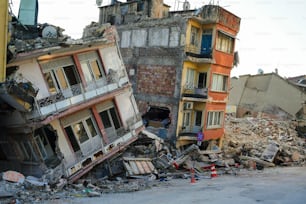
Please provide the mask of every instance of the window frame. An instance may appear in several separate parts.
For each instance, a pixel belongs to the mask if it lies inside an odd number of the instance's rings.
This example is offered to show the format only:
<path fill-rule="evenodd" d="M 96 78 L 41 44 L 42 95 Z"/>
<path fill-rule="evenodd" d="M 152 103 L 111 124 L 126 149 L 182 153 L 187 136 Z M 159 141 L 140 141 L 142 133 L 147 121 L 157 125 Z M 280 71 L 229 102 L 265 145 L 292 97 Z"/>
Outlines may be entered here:
<path fill-rule="evenodd" d="M 199 38 L 200 28 L 199 28 L 195 26 L 191 25 L 190 34 L 190 45 L 195 46 L 195 47 L 199 46 Z"/>
<path fill-rule="evenodd" d="M 83 118 L 72 122 L 65 126 L 64 127 L 65 132 L 68 136 L 70 144 L 71 143 L 69 134 L 67 132 L 66 128 L 70 128 L 71 132 L 72 132 L 74 137 L 77 142 L 78 145 L 77 150 L 73 148 L 74 153 L 75 152 L 82 151 L 81 145 L 84 143 L 88 142 L 88 141 L 93 139 L 94 137 L 99 136 L 99 132 L 98 128 L 96 124 L 96 122 L 92 116 L 88 116 Z M 85 131 L 86 135 L 88 139 L 85 140 L 81 142 L 73 126 L 77 124 L 82 124 L 83 127 Z M 94 128 L 96 135 L 92 135 L 92 133 L 89 127 L 88 128 L 87 120 L 90 119 Z"/>
<path fill-rule="evenodd" d="M 113 128 L 116 130 L 117 130 L 123 127 L 123 125 L 120 117 L 119 116 L 118 110 L 114 107 L 116 106 L 111 106 L 113 107 L 110 107 L 106 109 L 99 112 L 100 117 L 103 124 L 104 126 L 104 122 L 102 117 L 101 116 L 102 113 L 105 112 L 107 113 L 107 116 L 111 126 L 110 127 L 106 127 L 108 128 L 112 127 Z M 114 122 L 113 117 L 114 113 L 115 114 L 117 122 Z M 113 115 L 111 111 L 111 110 L 113 109 L 114 110 Z M 118 124 L 114 124 L 116 123 L 118 122 Z M 115 127 L 118 126 L 117 128 Z"/>
<path fill-rule="evenodd" d="M 79 75 L 74 64 L 70 65 L 67 65 L 59 67 L 55 67 L 49 70 L 43 71 L 44 79 L 46 82 L 48 87 L 48 91 L 53 94 L 58 93 L 61 91 L 69 89 L 73 86 L 78 84 L 81 83 L 79 76 Z M 70 81 L 65 70 L 65 68 L 69 68 L 67 67 L 71 67 L 75 78 L 76 83 L 74 84 Z M 64 87 L 62 83 L 58 74 L 58 70 L 59 71 L 63 74 L 64 79 L 63 77 L 65 83 L 67 87 Z M 51 76 L 51 82 L 52 80 L 53 87 L 50 87 L 50 85 L 47 75 Z"/>
<path fill-rule="evenodd" d="M 220 92 L 228 92 L 228 84 L 229 76 L 221 74 L 215 73 L 213 73 L 212 76 L 212 80 L 211 91 Z"/>
<path fill-rule="evenodd" d="M 206 72 L 199 72 L 198 75 L 197 80 L 198 78 L 197 84 L 197 88 L 206 88 L 207 86 L 207 81 L 208 73 Z M 200 79 L 200 75 L 203 75 L 203 79 L 201 82 Z"/>
<path fill-rule="evenodd" d="M 230 36 L 223 32 L 219 30 L 217 33 L 216 48 L 216 50 L 230 54 L 233 54 L 234 52 L 234 50 L 235 38 Z"/>
<path fill-rule="evenodd" d="M 88 83 L 95 81 L 97 81 L 101 79 L 106 78 L 104 67 L 96 51 L 91 52 L 78 54 L 78 58 L 84 75 L 85 81 Z M 95 70 L 93 69 L 95 69 L 92 65 L 92 64 L 94 61 L 97 66 L 98 70 L 100 73 L 100 77 L 96 77 Z M 85 71 L 85 69 L 89 71 L 90 77 L 90 79 L 86 79 L 88 78 L 84 71 Z M 86 64 L 86 68 L 84 67 Z"/>
<path fill-rule="evenodd" d="M 207 129 L 220 128 L 223 126 L 224 122 L 224 111 L 208 111 L 207 114 L 207 120 L 206 125 Z"/>
<path fill-rule="evenodd" d="M 35 151 L 32 143 L 34 142 L 28 140 L 24 140 L 17 143 L 18 144 L 18 148 L 21 153 L 22 153 L 23 157 L 23 161 L 28 162 L 36 162 L 38 160 L 38 156 Z M 29 149 L 27 149 L 26 145 L 27 145 Z"/>
<path fill-rule="evenodd" d="M 186 77 L 185 88 L 190 89 L 194 89 L 195 85 L 195 78 L 196 72 L 195 70 L 191 68 L 187 68 L 186 75 Z"/>

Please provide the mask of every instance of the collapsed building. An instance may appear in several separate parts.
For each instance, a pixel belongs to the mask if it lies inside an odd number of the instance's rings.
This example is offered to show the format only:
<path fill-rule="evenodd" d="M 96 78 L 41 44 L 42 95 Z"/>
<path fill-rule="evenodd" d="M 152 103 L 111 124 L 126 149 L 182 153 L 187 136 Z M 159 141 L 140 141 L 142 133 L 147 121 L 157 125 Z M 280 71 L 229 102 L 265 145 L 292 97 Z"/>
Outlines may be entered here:
<path fill-rule="evenodd" d="M 99 24 L 109 23 L 116 25 L 121 40 L 119 44 L 124 62 L 132 85 L 137 103 L 144 120 L 147 129 L 163 138 L 175 143 L 177 148 L 182 148 L 196 142 L 196 136 L 198 132 L 203 132 L 205 141 L 214 140 L 221 141 L 224 134 L 224 122 L 226 106 L 228 99 L 231 68 L 237 63 L 238 56 L 235 52 L 235 39 L 240 27 L 240 18 L 218 5 L 205 5 L 195 10 L 190 10 L 188 2 L 184 2 L 184 11 L 169 11 L 169 6 L 164 4 L 162 0 L 155 1 L 145 0 L 138 1 L 134 0 L 123 2 L 118 1 L 106 6 L 100 6 Z"/>
<path fill-rule="evenodd" d="M 303 119 L 304 113 L 303 105 L 306 100 L 306 93 L 301 84 L 294 83 L 281 77 L 276 73 L 265 73 L 267 74 L 248 75 L 244 75 L 237 78 L 231 78 L 231 87 L 228 105 L 236 107 L 234 110 L 237 117 L 242 117 L 247 116 L 258 117 L 261 115 L 277 119 Z"/>
<path fill-rule="evenodd" d="M 118 46 L 118 35 L 115 27 L 108 24 L 101 26 L 99 30 L 86 36 L 82 39 L 68 42 L 66 37 L 61 34 L 62 29 L 51 25 L 43 24 L 40 31 L 38 26 L 33 24 L 34 30 L 28 29 L 26 24 L 12 18 L 11 24 L 13 28 L 8 48 L 8 59 L 5 72 L 5 81 L 1 83 L 0 96 L 1 111 L 0 162 L 0 171 L 13 170 L 21 172 L 26 175 L 30 175 L 39 177 L 43 176 L 51 182 L 62 177 L 66 177 L 72 182 L 84 175 L 94 167 L 121 151 L 137 139 L 138 135 L 143 129 L 143 124 L 136 104 L 128 77 Z M 37 19 L 37 9 L 33 9 L 32 17 Z"/>

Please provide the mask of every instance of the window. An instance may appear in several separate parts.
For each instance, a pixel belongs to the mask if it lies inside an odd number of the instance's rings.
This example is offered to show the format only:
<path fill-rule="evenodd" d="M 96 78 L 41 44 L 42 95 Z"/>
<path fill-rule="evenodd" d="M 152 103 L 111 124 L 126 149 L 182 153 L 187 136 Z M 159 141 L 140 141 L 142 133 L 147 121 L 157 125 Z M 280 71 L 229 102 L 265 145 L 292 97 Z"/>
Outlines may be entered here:
<path fill-rule="evenodd" d="M 81 144 L 88 140 L 89 139 L 88 134 L 85 129 L 84 126 L 83 122 L 82 121 L 77 123 L 72 125 L 72 128 L 75 135 L 78 140 Z"/>
<path fill-rule="evenodd" d="M 229 53 L 233 53 L 234 42 L 234 38 L 231 37 L 219 31 L 218 34 L 216 46 L 216 49 L 223 52 Z"/>
<path fill-rule="evenodd" d="M 208 112 L 207 121 L 207 128 L 212 128 L 221 127 L 223 123 L 223 120 L 224 116 L 223 118 L 224 112 L 222 111 L 218 111 L 220 112 Z"/>
<path fill-rule="evenodd" d="M 190 127 L 191 113 L 191 111 L 185 111 L 183 115 L 183 127 L 188 128 Z"/>
<path fill-rule="evenodd" d="M 33 147 L 31 143 L 31 141 L 22 141 L 19 143 L 19 147 L 22 153 L 23 157 L 24 160 L 27 161 L 37 161 L 37 156 L 34 151 Z"/>
<path fill-rule="evenodd" d="M 187 69 L 186 80 L 186 88 L 188 89 L 192 89 L 194 88 L 195 72 L 193 69 Z"/>
<path fill-rule="evenodd" d="M 207 75 L 206 71 L 205 73 L 199 73 L 198 78 L 198 88 L 206 88 Z"/>
<path fill-rule="evenodd" d="M 40 62 L 41 67 L 44 74 L 44 77 L 46 81 L 49 88 L 49 92 L 52 93 L 56 93 L 62 90 L 68 89 L 69 88 L 74 85 L 78 84 L 80 82 L 78 74 L 74 65 L 74 63 L 71 57 L 63 57 L 65 58 L 60 58 L 55 60 L 43 62 Z"/>
<path fill-rule="evenodd" d="M 79 151 L 81 146 L 92 138 L 98 135 L 93 119 L 90 116 L 89 118 L 85 118 L 77 122 L 75 122 L 68 126 L 64 128 L 67 135 L 71 143 L 72 147 L 74 151 L 75 152 Z"/>
<path fill-rule="evenodd" d="M 98 56 L 96 52 L 89 52 L 91 53 L 86 53 L 78 55 L 82 69 L 86 82 L 90 82 L 91 81 L 100 79 L 105 76 L 104 75 L 104 74 L 101 63 Z"/>
<path fill-rule="evenodd" d="M 194 46 L 198 46 L 199 30 L 199 28 L 197 28 L 193 26 L 192 25 L 191 29 L 190 44 Z"/>
<path fill-rule="evenodd" d="M 55 68 L 49 71 L 44 73 L 45 80 L 46 80 L 49 87 L 50 94 L 51 93 L 55 93 L 61 91 L 59 90 L 64 90 L 70 87 L 79 83 L 78 76 L 75 69 L 74 65 L 71 65 L 63 67 Z"/>
<path fill-rule="evenodd" d="M 113 128 L 117 130 L 118 129 L 122 126 L 121 125 L 117 112 L 114 107 L 110 108 L 110 109 L 100 112 L 100 116 L 103 123 L 105 129 L 109 128 Z"/>
<path fill-rule="evenodd" d="M 65 131 L 68 137 L 74 152 L 76 152 L 80 151 L 80 147 L 75 137 L 71 126 L 69 126 L 65 128 Z"/>
<path fill-rule="evenodd" d="M 202 126 L 202 111 L 195 111 L 195 126 Z"/>
<path fill-rule="evenodd" d="M 117 112 L 114 106 L 110 107 L 108 107 L 108 108 L 99 113 L 103 124 L 105 129 L 106 134 L 108 138 L 109 143 L 111 143 L 120 137 L 124 134 L 123 128 L 119 117 Z"/>
<path fill-rule="evenodd" d="M 212 85 L 212 91 L 217 91 L 226 92 L 227 90 L 228 76 L 217 74 L 213 74 Z"/>

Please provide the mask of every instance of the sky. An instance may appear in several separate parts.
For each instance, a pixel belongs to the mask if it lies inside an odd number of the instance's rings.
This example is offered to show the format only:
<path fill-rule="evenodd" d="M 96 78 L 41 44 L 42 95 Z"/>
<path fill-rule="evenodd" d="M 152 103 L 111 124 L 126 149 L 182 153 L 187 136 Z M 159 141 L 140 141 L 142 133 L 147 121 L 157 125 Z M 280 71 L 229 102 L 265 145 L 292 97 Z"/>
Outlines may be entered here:
<path fill-rule="evenodd" d="M 238 76 L 247 74 L 256 75 L 260 69 L 267 73 L 275 72 L 277 68 L 280 77 L 290 77 L 302 75 L 306 75 L 306 0 L 221 0 L 217 1 L 199 0 L 188 0 L 191 5 L 191 9 L 195 9 L 209 3 L 220 5 L 237 16 L 241 18 L 240 30 L 237 36 L 235 50 L 239 52 L 240 64 L 232 69 L 231 76 Z M 39 6 L 38 23 L 49 23 L 65 29 L 64 33 L 75 39 L 82 37 L 83 28 L 93 22 L 98 22 L 99 11 L 96 5 L 96 0 L 39 0 Z M 181 10 L 184 0 L 164 0 L 165 3 L 171 6 L 171 10 Z M 20 0 L 11 0 L 13 4 L 12 9 L 17 17 Z M 103 5 L 107 4 L 111 0 L 103 0 Z"/>

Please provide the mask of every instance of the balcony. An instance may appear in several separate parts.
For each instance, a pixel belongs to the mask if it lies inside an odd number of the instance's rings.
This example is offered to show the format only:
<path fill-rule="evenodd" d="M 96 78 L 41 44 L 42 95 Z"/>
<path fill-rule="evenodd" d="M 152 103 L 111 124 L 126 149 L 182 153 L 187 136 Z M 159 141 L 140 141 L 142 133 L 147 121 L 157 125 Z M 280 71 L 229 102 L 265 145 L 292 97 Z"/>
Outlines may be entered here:
<path fill-rule="evenodd" d="M 142 117 L 138 114 L 126 120 L 127 122 L 127 126 L 113 131 L 114 135 L 110 135 L 110 137 L 115 136 L 111 139 L 110 143 L 104 146 L 102 143 L 98 143 L 94 141 L 92 143 L 92 148 L 85 154 L 77 153 L 73 153 L 65 156 L 64 163 L 66 170 L 67 176 L 72 176 L 78 172 L 82 169 L 86 169 L 86 167 L 93 166 L 106 159 L 115 151 L 119 148 L 125 144 L 127 144 L 132 141 L 136 136 L 135 130 L 142 127 L 143 125 L 141 118 Z M 101 136 L 96 136 L 99 137 Z"/>
<path fill-rule="evenodd" d="M 200 101 L 204 99 L 206 100 L 208 97 L 208 89 L 206 88 L 197 88 L 186 85 L 185 85 L 183 90 L 182 97 L 185 98 L 193 98 L 190 100 L 195 101 Z"/>
<path fill-rule="evenodd" d="M 94 98 L 111 92 L 119 88 L 128 83 L 128 77 L 125 76 L 115 81 L 114 80 L 100 79 L 99 81 L 95 81 L 89 84 L 85 88 L 80 84 L 72 86 L 68 89 L 62 90 L 57 93 L 41 99 L 35 100 L 35 108 L 27 118 L 33 118 L 41 116 L 45 116 L 63 111 L 77 104 L 83 103 Z"/>
<path fill-rule="evenodd" d="M 191 57 L 200 58 L 204 58 L 211 59 L 212 57 L 212 50 L 207 48 L 197 48 L 193 46 L 186 46 L 186 55 Z"/>
<path fill-rule="evenodd" d="M 5 82 L 5 83 L 1 84 L 0 91 L 0 98 L 4 101 L 9 105 L 18 110 L 22 112 L 27 112 L 32 110 L 34 101 L 34 97 L 37 95 L 38 89 L 38 88 L 34 86 L 31 82 L 20 75 L 18 75 L 18 78 L 14 78 L 11 80 Z"/>

